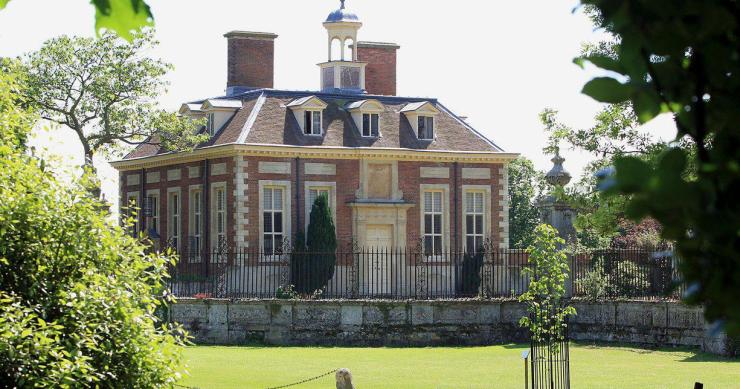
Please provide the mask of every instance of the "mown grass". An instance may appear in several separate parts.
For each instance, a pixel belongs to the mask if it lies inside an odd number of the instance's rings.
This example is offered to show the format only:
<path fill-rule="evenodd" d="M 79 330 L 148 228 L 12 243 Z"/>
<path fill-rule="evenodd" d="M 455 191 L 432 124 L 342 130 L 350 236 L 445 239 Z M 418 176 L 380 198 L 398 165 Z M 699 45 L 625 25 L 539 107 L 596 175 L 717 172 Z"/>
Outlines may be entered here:
<path fill-rule="evenodd" d="M 191 374 L 179 384 L 203 389 L 234 388 L 267 388 L 281 385 L 318 375 L 334 368 L 347 367 L 352 372 L 357 389 L 382 388 L 436 388 L 440 389 L 523 388 L 524 365 L 520 355 L 528 346 L 521 344 L 480 347 L 376 348 L 321 347 L 272 347 L 268 346 L 234 347 L 200 346 L 188 347 L 185 352 Z M 701 353 L 688 349 L 667 349 L 651 350 L 625 346 L 573 344 L 571 348 L 571 374 L 572 388 L 638 388 L 642 389 L 675 388 L 693 388 L 694 382 L 703 382 L 706 388 L 740 388 L 740 361 Z M 293 387 L 297 389 L 323 389 L 334 388 L 333 374 L 314 381 Z"/>

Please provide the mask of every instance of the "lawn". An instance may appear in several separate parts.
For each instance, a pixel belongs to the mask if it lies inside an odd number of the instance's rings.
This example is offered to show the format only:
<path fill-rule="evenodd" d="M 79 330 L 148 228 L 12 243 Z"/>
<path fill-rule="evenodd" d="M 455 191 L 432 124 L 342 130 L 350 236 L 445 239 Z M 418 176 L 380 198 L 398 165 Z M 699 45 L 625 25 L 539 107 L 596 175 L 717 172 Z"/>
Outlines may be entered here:
<path fill-rule="evenodd" d="M 191 375 L 179 384 L 203 389 L 230 388 L 265 388 L 286 384 L 323 373 L 334 368 L 345 367 L 351 369 L 357 389 L 380 388 L 471 388 L 523 388 L 523 362 L 520 354 L 528 347 L 522 344 L 481 347 L 379 348 L 301 347 L 217 347 L 199 346 L 186 348 L 185 353 Z M 576 344 L 571 346 L 571 379 L 573 388 L 637 388 L 641 389 L 664 388 L 692 388 L 695 381 L 703 382 L 708 389 L 740 388 L 740 361 L 726 359 L 686 349 L 671 349 L 649 350 L 630 347 Z M 312 382 L 296 386 L 296 389 L 320 388 L 325 389 L 334 388 L 333 374 Z"/>

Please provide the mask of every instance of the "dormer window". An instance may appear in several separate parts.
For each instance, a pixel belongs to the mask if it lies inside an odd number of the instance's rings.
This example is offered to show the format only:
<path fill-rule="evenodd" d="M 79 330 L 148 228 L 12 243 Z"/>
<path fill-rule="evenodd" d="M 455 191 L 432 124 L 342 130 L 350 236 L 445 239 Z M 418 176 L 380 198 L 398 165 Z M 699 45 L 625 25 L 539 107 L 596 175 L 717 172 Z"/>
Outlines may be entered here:
<path fill-rule="evenodd" d="M 434 140 L 434 118 L 431 116 L 418 116 L 418 138 L 422 140 Z"/>
<path fill-rule="evenodd" d="M 377 137 L 379 134 L 379 114 L 375 113 L 362 113 L 362 136 L 367 137 Z"/>
<path fill-rule="evenodd" d="M 318 136 L 322 135 L 322 114 L 328 105 L 316 96 L 306 96 L 292 101 L 286 105 L 293 113 L 302 133 L 309 136 Z"/>
<path fill-rule="evenodd" d="M 208 113 L 207 118 L 206 128 L 209 135 L 209 136 L 213 136 L 215 131 L 215 113 L 211 112 L 212 113 Z"/>
<path fill-rule="evenodd" d="M 345 108 L 351 115 L 357 129 L 363 137 L 372 138 L 377 138 L 381 136 L 380 127 L 380 114 L 385 111 L 385 107 L 380 101 L 373 99 L 366 100 L 361 100 L 348 103 Z"/>
<path fill-rule="evenodd" d="M 206 131 L 209 136 L 214 136 L 220 129 L 242 106 L 242 100 L 224 99 L 210 99 L 204 101 L 196 110 L 194 104 L 184 104 L 180 111 L 182 113 L 192 113 L 190 117 L 197 118 L 206 117 Z"/>
<path fill-rule="evenodd" d="M 304 133 L 307 135 L 321 135 L 322 131 L 321 130 L 321 111 L 305 111 L 304 116 Z"/>
<path fill-rule="evenodd" d="M 400 112 L 404 114 L 413 130 L 416 134 L 419 140 L 434 141 L 436 128 L 435 127 L 435 117 L 440 113 L 439 109 L 435 107 L 433 103 L 428 101 L 421 101 L 419 102 L 410 103 L 403 107 Z"/>

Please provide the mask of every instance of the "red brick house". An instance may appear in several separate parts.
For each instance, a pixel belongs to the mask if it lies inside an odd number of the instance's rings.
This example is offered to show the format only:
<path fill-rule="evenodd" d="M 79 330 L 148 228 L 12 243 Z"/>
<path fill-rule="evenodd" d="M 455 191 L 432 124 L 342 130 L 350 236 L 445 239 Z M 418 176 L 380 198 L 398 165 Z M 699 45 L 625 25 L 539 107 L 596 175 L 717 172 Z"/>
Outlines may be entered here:
<path fill-rule="evenodd" d="M 334 216 L 339 243 L 354 241 L 360 246 L 405 247 L 422 243 L 429 253 L 477 247 L 487 238 L 503 249 L 508 243 L 507 163 L 517 156 L 503 151 L 434 98 L 396 97 L 396 53 L 400 46 L 391 43 L 357 42 L 360 20 L 342 6 L 323 22 L 328 32 L 328 61 L 320 64 L 320 89 L 316 91 L 273 90 L 274 34 L 236 31 L 225 34 L 228 44 L 228 78 L 226 95 L 182 104 L 180 114 L 208 118 L 205 130 L 212 138 L 191 152 L 165 152 L 153 141 L 141 145 L 113 165 L 120 173 L 121 206 L 132 200 L 146 209 L 139 213 L 136 228 L 148 232 L 159 245 L 169 244 L 192 252 L 216 250 L 219 246 L 259 248 L 269 254 L 306 227 L 312 201 L 318 195 L 327 195 Z"/>

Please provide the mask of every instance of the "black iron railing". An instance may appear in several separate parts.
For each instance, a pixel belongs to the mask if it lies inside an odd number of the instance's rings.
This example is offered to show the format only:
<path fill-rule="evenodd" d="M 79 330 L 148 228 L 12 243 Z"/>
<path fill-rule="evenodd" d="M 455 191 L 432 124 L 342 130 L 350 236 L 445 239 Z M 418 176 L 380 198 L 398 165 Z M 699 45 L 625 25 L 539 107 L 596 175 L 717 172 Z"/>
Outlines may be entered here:
<path fill-rule="evenodd" d="M 252 298 L 298 297 L 359 299 L 438 299 L 516 297 L 526 290 L 530 281 L 523 270 L 529 265 L 526 250 L 494 249 L 475 254 L 460 252 L 438 252 L 431 256 L 417 249 L 385 248 L 340 249 L 333 253 L 310 252 L 292 253 L 287 251 L 267 252 L 251 249 L 224 249 L 214 253 L 181 253 L 179 262 L 170 269 L 169 289 L 178 297 Z M 676 260 L 671 254 L 642 250 L 615 249 L 569 256 L 571 275 L 565 285 L 569 296 L 601 298 L 678 298 L 681 289 L 675 287 L 678 274 Z"/>

